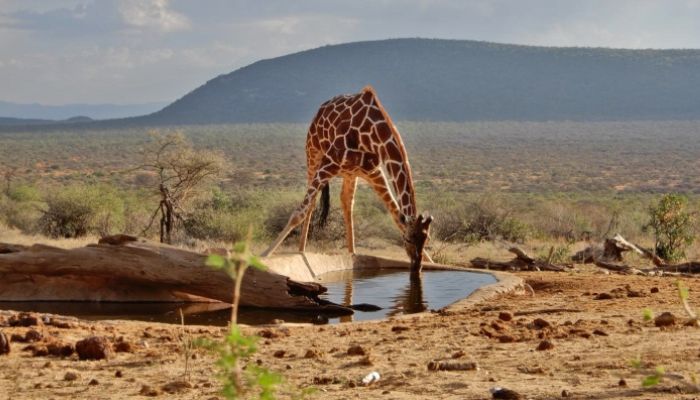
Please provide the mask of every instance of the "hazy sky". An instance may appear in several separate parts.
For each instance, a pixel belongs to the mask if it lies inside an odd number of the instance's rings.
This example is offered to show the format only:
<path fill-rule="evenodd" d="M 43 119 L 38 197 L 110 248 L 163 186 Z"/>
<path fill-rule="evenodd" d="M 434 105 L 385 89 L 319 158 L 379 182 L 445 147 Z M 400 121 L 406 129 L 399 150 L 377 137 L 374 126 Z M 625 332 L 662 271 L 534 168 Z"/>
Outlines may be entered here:
<path fill-rule="evenodd" d="M 404 37 L 467 39 L 550 46 L 591 46 L 637 48 L 700 48 L 700 0 L 531 0 L 462 1 L 456 0 L 356 0 L 350 1 L 308 0 L 0 0 L 0 100 L 52 104 L 77 103 L 135 103 L 174 100 L 219 74 L 226 73 L 257 60 L 315 47 L 352 41 Z"/>

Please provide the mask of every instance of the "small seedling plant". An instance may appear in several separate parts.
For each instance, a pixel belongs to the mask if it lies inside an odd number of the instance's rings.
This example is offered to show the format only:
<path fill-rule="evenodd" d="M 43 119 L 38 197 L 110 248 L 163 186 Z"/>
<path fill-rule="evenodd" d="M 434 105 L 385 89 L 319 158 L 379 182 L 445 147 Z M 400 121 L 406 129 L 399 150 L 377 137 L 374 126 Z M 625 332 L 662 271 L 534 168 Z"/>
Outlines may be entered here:
<path fill-rule="evenodd" d="M 695 372 L 690 372 L 690 382 L 686 381 L 680 374 L 667 373 L 665 366 L 656 366 L 652 369 L 645 367 L 640 355 L 638 356 L 629 363 L 635 370 L 644 375 L 641 383 L 643 387 L 652 387 L 659 384 L 665 379 L 670 379 L 685 386 L 688 391 L 693 392 L 700 392 L 700 382 Z M 677 281 L 678 295 L 685 311 L 689 318 L 689 325 L 694 326 L 698 326 L 698 315 L 689 303 L 689 289 L 684 285 L 682 281 Z M 643 309 L 643 319 L 648 322 L 655 320 L 654 312 L 648 308 Z"/>
<path fill-rule="evenodd" d="M 253 255 L 249 250 L 250 234 L 247 241 L 235 244 L 231 252 L 227 256 L 217 255 L 210 255 L 205 262 L 209 267 L 222 270 L 230 276 L 234 283 L 233 300 L 228 334 L 220 341 L 201 341 L 201 345 L 217 354 L 219 358 L 216 363 L 220 378 L 223 384 L 222 395 L 228 399 L 234 399 L 245 398 L 274 399 L 278 387 L 282 382 L 281 376 L 255 364 L 247 362 L 257 350 L 256 346 L 258 337 L 246 335 L 242 333 L 237 323 L 237 314 L 243 277 L 247 268 L 251 267 L 263 270 L 267 269 L 257 256 Z"/>

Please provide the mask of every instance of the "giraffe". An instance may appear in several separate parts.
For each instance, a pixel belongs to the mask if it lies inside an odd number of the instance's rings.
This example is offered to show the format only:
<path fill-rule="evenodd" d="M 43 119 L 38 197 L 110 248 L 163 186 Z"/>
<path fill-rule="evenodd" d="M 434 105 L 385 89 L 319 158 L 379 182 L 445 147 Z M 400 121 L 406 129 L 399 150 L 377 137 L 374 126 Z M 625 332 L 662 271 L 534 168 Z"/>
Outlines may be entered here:
<path fill-rule="evenodd" d="M 422 259 L 432 261 L 424 250 L 433 216 L 418 215 L 411 170 L 404 145 L 397 129 L 371 86 L 366 86 L 360 93 L 336 96 L 321 105 L 309 128 L 306 143 L 308 189 L 304 200 L 291 216 L 286 226 L 274 242 L 262 255 L 267 256 L 272 254 L 293 229 L 303 223 L 299 251 L 304 253 L 312 214 L 317 194 L 322 191 L 321 206 L 323 219 L 328 211 L 328 183 L 333 177 L 342 176 L 341 203 L 346 230 L 347 249 L 351 254 L 355 254 L 355 241 L 352 215 L 357 179 L 361 178 L 367 181 L 386 206 L 402 235 L 405 249 L 411 261 L 411 273 L 420 272 Z"/>

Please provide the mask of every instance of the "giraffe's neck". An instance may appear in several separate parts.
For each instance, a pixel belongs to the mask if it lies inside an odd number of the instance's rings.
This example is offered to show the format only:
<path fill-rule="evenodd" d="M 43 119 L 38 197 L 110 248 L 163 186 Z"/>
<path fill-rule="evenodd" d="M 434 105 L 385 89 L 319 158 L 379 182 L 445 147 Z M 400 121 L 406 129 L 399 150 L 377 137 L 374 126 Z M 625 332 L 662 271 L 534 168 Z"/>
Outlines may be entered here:
<path fill-rule="evenodd" d="M 389 189 L 398 207 L 399 213 L 399 220 L 402 225 L 407 221 L 413 220 L 417 214 L 417 210 L 413 185 L 410 179 L 411 174 L 410 167 L 407 162 L 400 164 L 393 160 L 390 160 L 383 163 L 382 169 L 387 181 Z"/>
<path fill-rule="evenodd" d="M 375 129 L 380 139 L 378 155 L 379 153 L 381 161 L 380 166 L 385 177 L 387 185 L 398 207 L 400 226 L 404 226 L 407 221 L 411 221 L 417 216 L 417 210 L 411 169 L 403 142 L 398 130 L 371 87 L 366 87 L 363 91 L 363 98 L 369 96 L 365 104 L 380 111 L 382 117 L 376 121 Z M 384 132 L 389 134 L 382 134 Z"/>

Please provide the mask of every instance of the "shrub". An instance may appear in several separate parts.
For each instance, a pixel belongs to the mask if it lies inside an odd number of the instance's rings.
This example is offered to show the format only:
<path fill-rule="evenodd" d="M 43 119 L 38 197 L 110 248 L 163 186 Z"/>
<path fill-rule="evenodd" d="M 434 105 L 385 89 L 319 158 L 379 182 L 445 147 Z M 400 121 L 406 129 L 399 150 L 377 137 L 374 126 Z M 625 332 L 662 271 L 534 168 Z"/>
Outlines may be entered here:
<path fill-rule="evenodd" d="M 7 194 L 0 196 L 0 219 L 7 225 L 27 233 L 34 233 L 36 230 L 37 222 L 41 215 L 40 209 L 41 205 L 41 197 L 37 189 L 28 185 L 18 185 L 12 187 Z"/>
<path fill-rule="evenodd" d="M 658 203 L 651 206 L 648 211 L 650 219 L 645 229 L 653 231 L 655 242 L 655 251 L 658 256 L 668 261 L 677 261 L 685 257 L 685 249 L 694 242 L 694 237 L 692 231 L 692 215 L 687 212 L 688 198 L 679 194 L 667 194 L 662 197 Z"/>
<path fill-rule="evenodd" d="M 39 221 L 39 225 L 41 232 L 50 237 L 76 238 L 92 233 L 107 235 L 122 228 L 124 216 L 124 203 L 117 195 L 114 189 L 104 185 L 96 186 L 71 186 L 61 189 L 46 199 L 47 207 Z"/>
<path fill-rule="evenodd" d="M 491 196 L 484 196 L 482 199 L 462 205 L 453 204 L 439 210 L 433 225 L 433 233 L 438 240 L 449 241 L 480 242 L 480 241 L 501 239 L 514 242 L 524 242 L 530 234 L 530 227 L 517 218 L 511 216 L 511 212 L 504 209 L 498 200 L 494 200 Z"/>

